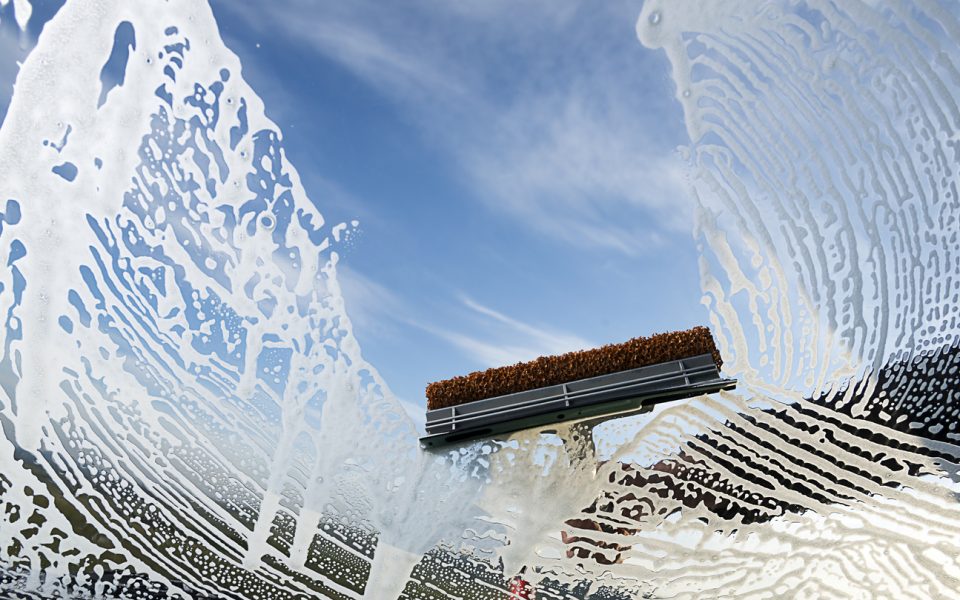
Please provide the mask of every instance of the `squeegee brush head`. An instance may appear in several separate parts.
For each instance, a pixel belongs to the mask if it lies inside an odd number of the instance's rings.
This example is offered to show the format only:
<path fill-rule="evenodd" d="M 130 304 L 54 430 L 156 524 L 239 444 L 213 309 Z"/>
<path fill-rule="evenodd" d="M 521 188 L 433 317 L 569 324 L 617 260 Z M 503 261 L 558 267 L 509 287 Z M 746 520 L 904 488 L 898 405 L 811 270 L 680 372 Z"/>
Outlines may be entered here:
<path fill-rule="evenodd" d="M 699 326 L 688 330 L 635 338 L 623 343 L 606 345 L 599 348 L 572 352 L 560 355 L 540 357 L 532 361 L 480 371 L 429 384 L 426 389 L 428 411 L 493 397 L 540 388 L 710 353 L 719 369 L 723 363 L 710 331 L 707 327 Z"/>

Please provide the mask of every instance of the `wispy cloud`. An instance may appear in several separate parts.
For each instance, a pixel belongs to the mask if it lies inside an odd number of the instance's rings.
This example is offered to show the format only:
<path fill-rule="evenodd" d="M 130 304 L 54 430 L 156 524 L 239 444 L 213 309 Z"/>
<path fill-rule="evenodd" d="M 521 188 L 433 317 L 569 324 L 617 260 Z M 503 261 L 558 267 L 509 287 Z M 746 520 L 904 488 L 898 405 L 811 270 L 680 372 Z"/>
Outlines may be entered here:
<path fill-rule="evenodd" d="M 462 293 L 453 304 L 444 303 L 443 315 L 432 314 L 430 318 L 424 317 L 425 306 L 414 307 L 381 284 L 350 268 L 340 267 L 338 273 L 352 323 L 357 331 L 381 339 L 387 337 L 398 338 L 404 336 L 404 330 L 425 332 L 445 341 L 460 351 L 464 357 L 479 366 L 500 366 L 533 359 L 539 356 L 562 353 L 594 346 L 592 342 L 578 335 L 523 321 L 480 303 Z M 455 326 L 441 326 L 440 321 L 455 322 Z"/>
<path fill-rule="evenodd" d="M 463 307 L 467 308 L 480 321 L 473 329 L 483 334 L 472 334 L 429 326 L 420 325 L 426 330 L 452 344 L 473 361 L 484 366 L 501 366 L 534 359 L 539 356 L 562 353 L 592 346 L 591 342 L 573 334 L 544 328 L 515 319 L 462 295 L 460 300 Z"/>
<path fill-rule="evenodd" d="M 513 3 L 499 2 L 450 3 L 421 0 L 401 9 L 378 2 L 330 3 L 321 10 L 300 0 L 288 0 L 289 7 L 267 9 L 253 5 L 235 8 L 274 35 L 291 36 L 338 63 L 403 107 L 427 134 L 453 156 L 483 204 L 531 230 L 580 246 L 637 255 L 659 247 L 664 236 L 690 230 L 688 195 L 680 162 L 660 140 L 663 124 L 645 118 L 645 82 L 636 80 L 637 56 L 625 50 L 641 51 L 632 31 L 639 3 L 626 1 L 588 10 L 550 2 Z"/>
<path fill-rule="evenodd" d="M 466 163 L 476 181 L 492 192 L 492 202 L 534 227 L 573 244 L 617 250 L 627 254 L 638 254 L 661 245 L 663 235 L 689 231 L 688 195 L 682 163 L 671 153 L 659 155 L 650 149 L 646 138 L 622 106 L 601 107 L 582 98 L 582 88 L 520 103 L 499 118 L 498 136 L 472 151 Z"/>
<path fill-rule="evenodd" d="M 371 85 L 393 95 L 411 98 L 418 98 L 424 95 L 442 95 L 446 97 L 461 95 L 464 91 L 458 84 L 456 78 L 445 75 L 436 60 L 429 60 L 417 53 L 406 50 L 356 22 L 331 20 L 295 19 L 293 23 L 286 21 L 284 26 L 312 45 L 315 49 L 339 62 Z"/>
<path fill-rule="evenodd" d="M 346 301 L 347 311 L 354 328 L 364 334 L 381 338 L 397 336 L 398 332 L 398 325 L 407 319 L 404 315 L 410 314 L 410 310 L 400 297 L 386 287 L 363 274 L 340 263 L 337 270 L 337 276 Z"/>
<path fill-rule="evenodd" d="M 549 353 L 559 353 L 582 348 L 590 343 L 580 337 L 569 333 L 552 331 L 531 325 L 505 315 L 493 309 L 483 305 L 466 296 L 461 296 L 461 301 L 465 306 L 478 314 L 491 319 L 507 327 L 509 331 L 530 340 L 532 346 Z"/>

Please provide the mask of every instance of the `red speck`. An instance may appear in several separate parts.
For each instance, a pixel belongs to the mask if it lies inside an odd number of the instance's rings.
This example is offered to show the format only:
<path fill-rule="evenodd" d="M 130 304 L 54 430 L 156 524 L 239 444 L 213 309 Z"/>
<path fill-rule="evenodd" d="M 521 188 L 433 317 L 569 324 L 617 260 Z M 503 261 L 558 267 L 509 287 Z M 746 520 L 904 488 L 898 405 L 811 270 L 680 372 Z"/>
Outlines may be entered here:
<path fill-rule="evenodd" d="M 534 597 L 534 591 L 532 586 L 519 576 L 512 578 L 510 583 L 509 590 L 511 600 L 532 600 Z"/>

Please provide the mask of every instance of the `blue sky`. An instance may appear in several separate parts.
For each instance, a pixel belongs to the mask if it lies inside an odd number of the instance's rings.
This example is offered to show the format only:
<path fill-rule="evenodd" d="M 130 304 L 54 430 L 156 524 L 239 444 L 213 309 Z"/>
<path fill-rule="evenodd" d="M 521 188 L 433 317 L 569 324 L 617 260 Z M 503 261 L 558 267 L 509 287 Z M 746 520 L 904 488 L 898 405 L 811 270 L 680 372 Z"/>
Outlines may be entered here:
<path fill-rule="evenodd" d="M 684 328 L 708 321 L 700 300 L 695 243 L 691 234 L 693 209 L 675 149 L 687 139 L 665 56 L 641 48 L 633 29 L 642 1 L 585 2 L 477 0 L 409 0 L 404 2 L 279 0 L 271 3 L 214 0 L 212 4 L 226 44 L 241 57 L 244 77 L 263 99 L 269 116 L 281 126 L 288 158 L 298 169 L 308 193 L 330 222 L 360 220 L 360 233 L 342 253 L 340 273 L 350 315 L 365 354 L 401 399 L 419 413 L 426 383 L 475 370 L 666 330 Z M 20 33 L 12 18 L 12 3 L 0 9 L 0 114 L 5 113 L 17 67 L 58 2 L 38 3 L 27 34 Z"/>

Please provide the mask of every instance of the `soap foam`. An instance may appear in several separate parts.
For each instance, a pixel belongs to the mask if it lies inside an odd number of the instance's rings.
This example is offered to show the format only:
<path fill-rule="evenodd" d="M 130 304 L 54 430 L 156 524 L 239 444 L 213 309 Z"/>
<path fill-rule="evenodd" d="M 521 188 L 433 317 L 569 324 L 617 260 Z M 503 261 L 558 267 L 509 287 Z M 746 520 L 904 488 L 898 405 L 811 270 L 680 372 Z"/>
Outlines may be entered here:
<path fill-rule="evenodd" d="M 0 466 L 0 590 L 81 597 L 498 597 L 518 575 L 549 597 L 957 597 L 959 518 L 956 496 L 958 402 L 956 185 L 953 169 L 958 21 L 950 8 L 863 5 L 647 2 L 637 22 L 643 44 L 667 51 L 689 132 L 704 299 L 729 372 L 741 377 L 740 390 L 669 403 L 643 414 L 604 422 L 572 423 L 425 453 L 406 414 L 357 344 L 337 276 L 337 246 L 360 224 L 327 224 L 284 153 L 282 133 L 243 79 L 240 62 L 223 44 L 208 5 L 173 0 L 157 4 L 69 2 L 61 8 L 22 67 L 0 139 L 0 257 L 9 268 L 0 271 Z M 100 76 L 121 26 L 134 32 L 121 82 L 104 94 Z M 76 171 L 67 179 L 53 170 L 68 162 Z"/>

